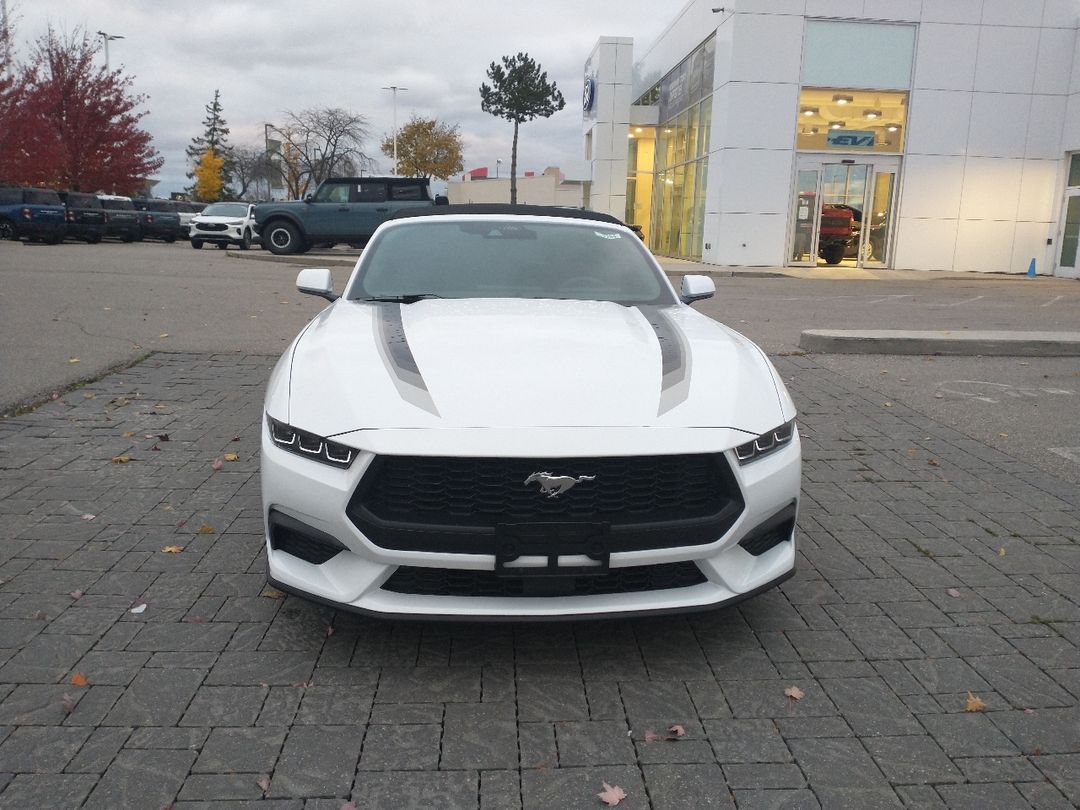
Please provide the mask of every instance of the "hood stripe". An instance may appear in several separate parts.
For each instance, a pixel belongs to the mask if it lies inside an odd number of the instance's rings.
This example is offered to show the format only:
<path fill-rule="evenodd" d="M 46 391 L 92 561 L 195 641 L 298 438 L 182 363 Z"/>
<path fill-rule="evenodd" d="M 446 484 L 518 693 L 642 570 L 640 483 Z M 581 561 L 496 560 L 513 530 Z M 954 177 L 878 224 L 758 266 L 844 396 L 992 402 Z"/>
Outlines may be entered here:
<path fill-rule="evenodd" d="M 661 350 L 661 384 L 660 397 L 657 415 L 662 415 L 685 401 L 689 394 L 691 370 L 691 357 L 688 342 L 681 328 L 677 326 L 668 313 L 668 307 L 646 306 L 637 307 L 649 323 L 655 334 Z"/>
<path fill-rule="evenodd" d="M 401 303 L 379 303 L 375 320 L 376 340 L 380 355 L 402 398 L 412 404 L 436 416 L 440 415 L 428 390 L 407 340 L 402 320 Z"/>

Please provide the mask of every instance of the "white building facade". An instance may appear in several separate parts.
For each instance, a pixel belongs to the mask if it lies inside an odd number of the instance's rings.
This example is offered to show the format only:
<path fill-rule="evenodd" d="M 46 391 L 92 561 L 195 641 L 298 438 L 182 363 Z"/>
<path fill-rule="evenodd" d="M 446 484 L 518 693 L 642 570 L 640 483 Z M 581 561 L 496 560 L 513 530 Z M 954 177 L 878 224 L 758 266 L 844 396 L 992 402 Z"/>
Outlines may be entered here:
<path fill-rule="evenodd" d="M 641 226 L 654 252 L 728 266 L 841 266 L 1024 273 L 1034 261 L 1038 273 L 1078 278 L 1077 244 L 1080 233 L 1080 0 L 725 0 L 690 0 L 648 49 L 638 52 L 629 38 L 601 37 L 586 63 L 583 99 L 585 156 L 592 166 L 589 206 Z"/>

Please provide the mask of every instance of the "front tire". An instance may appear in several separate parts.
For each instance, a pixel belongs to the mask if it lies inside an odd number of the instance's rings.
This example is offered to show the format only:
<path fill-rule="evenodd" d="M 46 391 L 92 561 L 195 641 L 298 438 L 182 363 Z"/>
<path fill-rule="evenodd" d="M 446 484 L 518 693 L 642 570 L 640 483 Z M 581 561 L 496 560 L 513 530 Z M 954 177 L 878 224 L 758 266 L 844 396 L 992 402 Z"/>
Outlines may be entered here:
<path fill-rule="evenodd" d="M 275 220 L 268 224 L 264 231 L 263 243 L 274 255 L 290 255 L 300 252 L 303 248 L 303 241 L 297 228 L 292 223 L 282 220 Z"/>
<path fill-rule="evenodd" d="M 241 240 L 239 243 L 240 250 L 245 251 L 250 249 L 252 242 L 252 237 L 249 229 L 245 229 Z"/>
<path fill-rule="evenodd" d="M 217 242 L 216 245 L 217 249 L 221 250 L 225 250 L 229 247 L 228 243 L 224 242 Z"/>
<path fill-rule="evenodd" d="M 190 242 L 193 249 L 202 249 L 203 245 L 203 241 L 199 239 L 191 239 Z"/>
<path fill-rule="evenodd" d="M 11 241 L 17 239 L 15 227 L 13 223 L 5 219 L 0 219 L 0 240 L 5 241 Z"/>
<path fill-rule="evenodd" d="M 844 259 L 845 248 L 844 244 L 835 243 L 824 246 L 821 250 L 821 254 L 826 263 L 830 265 L 835 265 L 840 263 Z"/>

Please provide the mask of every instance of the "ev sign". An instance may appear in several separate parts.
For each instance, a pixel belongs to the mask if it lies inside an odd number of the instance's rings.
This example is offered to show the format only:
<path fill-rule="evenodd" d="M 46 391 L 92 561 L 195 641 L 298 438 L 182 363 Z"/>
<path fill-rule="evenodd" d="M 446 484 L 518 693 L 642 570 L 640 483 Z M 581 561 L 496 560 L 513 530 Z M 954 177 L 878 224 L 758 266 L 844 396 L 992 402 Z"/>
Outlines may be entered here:
<path fill-rule="evenodd" d="M 582 108 L 584 112 L 589 112 L 593 106 L 595 98 L 595 80 L 591 77 L 586 77 L 584 81 L 582 103 Z"/>
<path fill-rule="evenodd" d="M 875 145 L 875 133 L 871 131 L 857 131 L 829 130 L 827 134 L 827 144 L 830 148 L 851 149 L 873 149 Z"/>

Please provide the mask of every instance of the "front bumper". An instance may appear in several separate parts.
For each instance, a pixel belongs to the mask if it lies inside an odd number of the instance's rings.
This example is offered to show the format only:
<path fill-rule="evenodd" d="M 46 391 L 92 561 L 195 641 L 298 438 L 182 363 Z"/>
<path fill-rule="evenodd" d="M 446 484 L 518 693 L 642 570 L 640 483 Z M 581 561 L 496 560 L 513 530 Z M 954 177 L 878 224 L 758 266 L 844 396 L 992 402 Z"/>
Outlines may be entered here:
<path fill-rule="evenodd" d="M 204 242 L 222 242 L 239 244 L 242 240 L 244 227 L 243 225 L 228 225 L 225 230 L 206 230 L 200 229 L 197 225 L 191 224 L 189 231 L 189 238 L 202 240 Z"/>
<path fill-rule="evenodd" d="M 747 434 L 725 429 L 591 429 L 572 428 L 516 430 L 362 431 L 338 438 L 362 451 L 349 469 L 341 470 L 290 453 L 274 445 L 264 427 L 262 446 L 262 487 L 269 582 L 280 588 L 339 608 L 387 616 L 485 620 L 578 618 L 710 609 L 743 599 L 781 582 L 793 573 L 795 564 L 794 532 L 762 553 L 752 554 L 739 544 L 777 514 L 798 509 L 802 454 L 797 433 L 785 449 L 741 467 L 730 449 L 746 440 Z M 704 544 L 612 552 L 608 562 L 611 570 L 693 563 L 703 576 L 689 586 L 591 595 L 525 596 L 436 595 L 398 592 L 385 587 L 400 566 L 490 573 L 496 566 L 495 555 L 396 550 L 375 546 L 347 516 L 346 507 L 375 455 L 406 455 L 416 451 L 418 442 L 429 455 L 473 456 L 510 455 L 529 458 L 725 452 L 741 492 L 745 507 L 733 525 L 722 536 Z M 320 565 L 271 546 L 269 530 L 272 511 L 340 544 L 345 548 Z"/>

